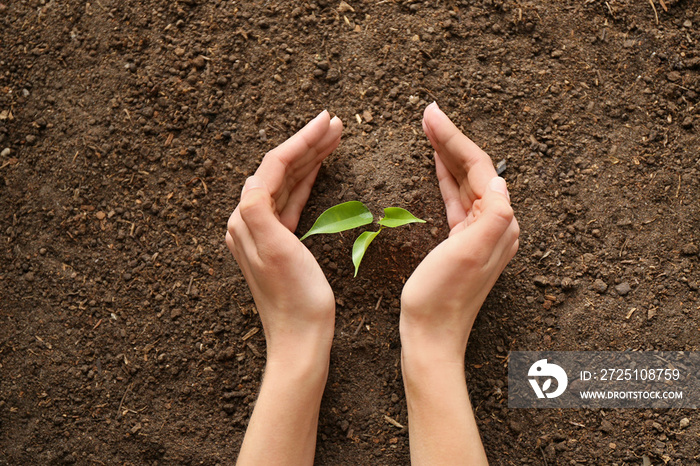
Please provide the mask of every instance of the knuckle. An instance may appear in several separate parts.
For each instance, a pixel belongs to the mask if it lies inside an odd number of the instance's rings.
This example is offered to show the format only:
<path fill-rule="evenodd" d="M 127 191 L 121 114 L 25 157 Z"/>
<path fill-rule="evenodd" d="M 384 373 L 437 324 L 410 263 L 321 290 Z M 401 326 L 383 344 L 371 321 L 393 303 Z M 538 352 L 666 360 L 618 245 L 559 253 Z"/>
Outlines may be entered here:
<path fill-rule="evenodd" d="M 516 219 L 513 219 L 513 237 L 515 240 L 517 242 L 520 235 L 520 228 L 519 224 Z"/>
<path fill-rule="evenodd" d="M 250 215 L 256 208 L 257 204 L 255 196 L 251 195 L 246 195 L 242 197 L 242 198 L 238 206 L 239 213 L 244 219 Z"/>
<path fill-rule="evenodd" d="M 240 222 L 241 222 L 240 216 L 236 214 L 236 211 L 234 211 L 228 220 L 227 225 L 227 232 L 231 237 L 235 237 L 241 226 Z"/>
<path fill-rule="evenodd" d="M 512 207 L 504 200 L 495 204 L 492 211 L 494 219 L 501 225 L 504 232 L 514 219 L 514 213 Z"/>
<path fill-rule="evenodd" d="M 506 202 L 504 201 L 499 203 L 496 212 L 499 216 L 510 223 L 514 217 L 514 213 L 512 207 Z"/>

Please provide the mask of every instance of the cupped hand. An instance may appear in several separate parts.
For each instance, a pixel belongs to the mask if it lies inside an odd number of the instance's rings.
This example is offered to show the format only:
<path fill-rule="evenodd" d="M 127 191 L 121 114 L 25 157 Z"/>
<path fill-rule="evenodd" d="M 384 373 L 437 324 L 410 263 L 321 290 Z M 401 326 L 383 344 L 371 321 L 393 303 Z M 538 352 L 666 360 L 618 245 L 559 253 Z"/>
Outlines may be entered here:
<path fill-rule="evenodd" d="M 226 243 L 238 263 L 249 286 L 262 322 L 267 342 L 268 360 L 291 360 L 299 356 L 298 351 L 305 349 L 323 352 L 329 350 L 333 334 L 335 304 L 333 292 L 321 269 L 312 254 L 294 234 L 302 210 L 308 198 L 322 162 L 339 144 L 343 123 L 335 116 L 332 120 L 325 110 L 292 137 L 266 155 L 254 175 L 247 179 L 242 191 L 240 202 L 229 219 L 226 237 Z"/>
<path fill-rule="evenodd" d="M 489 156 L 461 132 L 439 108 L 434 102 L 424 112 L 423 127 L 435 151 L 436 170 L 441 192 L 445 203 L 450 231 L 449 237 L 426 256 L 406 283 L 403 290 L 400 327 L 404 352 L 415 350 L 429 357 L 462 363 L 470 331 L 480 307 L 499 276 L 518 249 L 519 228 L 511 207 L 505 181 L 497 175 Z"/>

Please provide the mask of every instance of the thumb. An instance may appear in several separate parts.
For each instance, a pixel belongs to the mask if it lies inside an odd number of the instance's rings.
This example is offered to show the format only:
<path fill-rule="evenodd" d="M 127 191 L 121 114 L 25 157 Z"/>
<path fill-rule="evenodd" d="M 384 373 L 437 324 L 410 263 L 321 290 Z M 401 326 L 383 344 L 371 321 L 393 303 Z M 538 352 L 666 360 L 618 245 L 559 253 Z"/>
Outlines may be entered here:
<path fill-rule="evenodd" d="M 484 240 L 491 242 L 495 245 L 507 229 L 513 220 L 514 214 L 510 203 L 509 196 L 505 180 L 500 177 L 494 177 L 489 182 L 486 190 L 481 199 L 481 203 L 480 207 L 481 213 L 474 222 L 474 226 L 481 225 L 477 228 L 481 230 L 484 236 Z"/>
<path fill-rule="evenodd" d="M 267 187 L 263 179 L 257 176 L 251 176 L 246 181 L 242 190 L 241 199 L 239 205 L 239 209 L 241 217 L 251 233 L 255 243 L 260 243 L 264 241 L 274 241 L 274 237 L 279 234 L 280 228 L 286 230 L 286 229 L 280 222 L 275 211 L 275 204 Z"/>

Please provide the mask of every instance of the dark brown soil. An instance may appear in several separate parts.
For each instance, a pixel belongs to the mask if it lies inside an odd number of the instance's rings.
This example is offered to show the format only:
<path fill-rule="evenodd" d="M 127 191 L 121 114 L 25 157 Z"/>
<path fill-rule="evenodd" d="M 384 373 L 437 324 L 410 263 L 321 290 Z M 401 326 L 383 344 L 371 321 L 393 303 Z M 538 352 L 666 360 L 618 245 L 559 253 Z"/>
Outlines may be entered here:
<path fill-rule="evenodd" d="M 386 233 L 373 244 L 355 280 L 348 250 L 355 234 L 314 238 L 310 243 L 337 295 L 337 320 L 331 370 L 320 419 L 317 464 L 403 465 L 409 462 L 408 433 L 386 419 L 408 424 L 399 364 L 398 301 L 402 284 L 422 257 L 448 233 L 429 146 L 420 125 L 423 107 L 434 99 L 497 162 L 502 160 L 521 229 L 521 249 L 482 308 L 467 354 L 467 378 L 491 464 L 644 464 L 700 465 L 700 419 L 693 410 L 513 410 L 507 408 L 507 355 L 509 350 L 700 350 L 699 255 L 700 8 L 693 0 L 649 0 L 493 1 L 348 0 L 352 10 L 336 1 L 1 0 L 0 15 L 0 464 L 233 464 L 245 430 L 264 366 L 264 339 L 248 288 L 223 242 L 225 224 L 245 178 L 253 172 L 265 152 L 284 140 L 326 107 L 347 125 L 339 148 L 325 164 L 299 228 L 305 231 L 322 210 L 341 201 L 359 199 L 378 213 L 388 205 L 403 206 L 429 222 Z"/>

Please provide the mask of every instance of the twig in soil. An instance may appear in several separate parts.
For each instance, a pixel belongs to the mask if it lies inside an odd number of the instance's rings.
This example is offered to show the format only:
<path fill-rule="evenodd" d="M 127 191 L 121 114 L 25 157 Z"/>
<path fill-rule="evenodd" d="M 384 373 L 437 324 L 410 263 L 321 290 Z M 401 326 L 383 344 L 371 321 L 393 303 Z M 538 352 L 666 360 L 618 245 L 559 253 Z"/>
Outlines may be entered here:
<path fill-rule="evenodd" d="M 434 94 L 429 90 L 425 88 L 422 87 L 418 89 L 421 90 L 425 92 L 430 95 L 431 98 L 435 101 L 437 101 L 438 100 Z M 433 58 L 431 57 L 430 57 L 431 59 Z"/>
<path fill-rule="evenodd" d="M 243 336 L 242 339 L 244 341 L 248 340 L 250 338 L 257 333 L 258 333 L 259 329 L 258 327 L 254 327 Z"/>
<path fill-rule="evenodd" d="M 678 178 L 679 178 L 677 190 L 675 196 L 677 198 L 679 197 L 679 193 L 681 188 L 681 176 L 679 173 Z"/>
<path fill-rule="evenodd" d="M 259 358 L 263 356 L 262 355 L 258 350 L 251 342 L 247 342 L 246 346 L 248 347 L 253 354 L 254 356 Z"/>
<path fill-rule="evenodd" d="M 188 287 L 186 293 L 186 295 L 189 295 L 190 293 L 193 281 L 193 276 L 191 276 L 189 282 Z"/>
<path fill-rule="evenodd" d="M 105 8 L 100 1 L 101 0 L 96 0 L 96 3 L 100 6 L 102 10 L 106 12 L 106 13 L 109 17 L 114 19 L 114 15 Z"/>
<path fill-rule="evenodd" d="M 190 186 L 192 184 L 196 181 L 200 181 L 202 183 L 204 190 L 205 194 L 208 194 L 208 189 L 206 184 L 203 179 L 202 179 L 199 177 L 195 177 L 186 184 L 186 186 Z"/>
<path fill-rule="evenodd" d="M 176 235 L 170 232 L 165 232 L 171 235 L 173 237 L 177 247 L 179 247 L 179 242 Z"/>
<path fill-rule="evenodd" d="M 544 463 L 545 466 L 548 466 L 547 459 L 546 461 L 546 456 L 544 450 L 540 446 L 539 449 L 543 457 Z"/>
<path fill-rule="evenodd" d="M 384 415 L 384 420 L 396 427 L 402 429 L 405 427 L 397 421 L 390 417 L 386 415 Z"/>
<path fill-rule="evenodd" d="M 378 310 L 380 305 L 382 301 L 383 296 L 380 295 L 380 296 L 375 306 L 375 311 L 377 311 Z"/>
<path fill-rule="evenodd" d="M 668 7 L 666 5 L 664 0 L 659 0 L 661 5 L 665 12 L 668 12 Z"/>
<path fill-rule="evenodd" d="M 609 3 L 606 1 L 605 3 L 612 17 L 614 18 L 614 16 L 615 16 L 613 11 Z"/>
<path fill-rule="evenodd" d="M 357 327 L 353 334 L 353 336 L 356 336 L 359 332 L 361 328 L 365 321 L 365 317 L 363 315 L 359 325 Z"/>
<path fill-rule="evenodd" d="M 659 20 L 658 13 L 653 2 L 653 0 L 649 0 L 650 5 L 651 5 L 654 12 L 655 17 L 655 21 L 657 25 L 659 24 Z"/>
<path fill-rule="evenodd" d="M 131 389 L 131 385 L 129 385 L 126 389 L 123 395 L 118 408 L 117 419 L 121 418 L 122 416 L 122 407 L 125 399 L 128 393 Z"/>
<path fill-rule="evenodd" d="M 619 253 L 619 257 L 622 257 L 625 248 L 628 242 L 629 238 L 626 238 L 623 244 Z"/>

